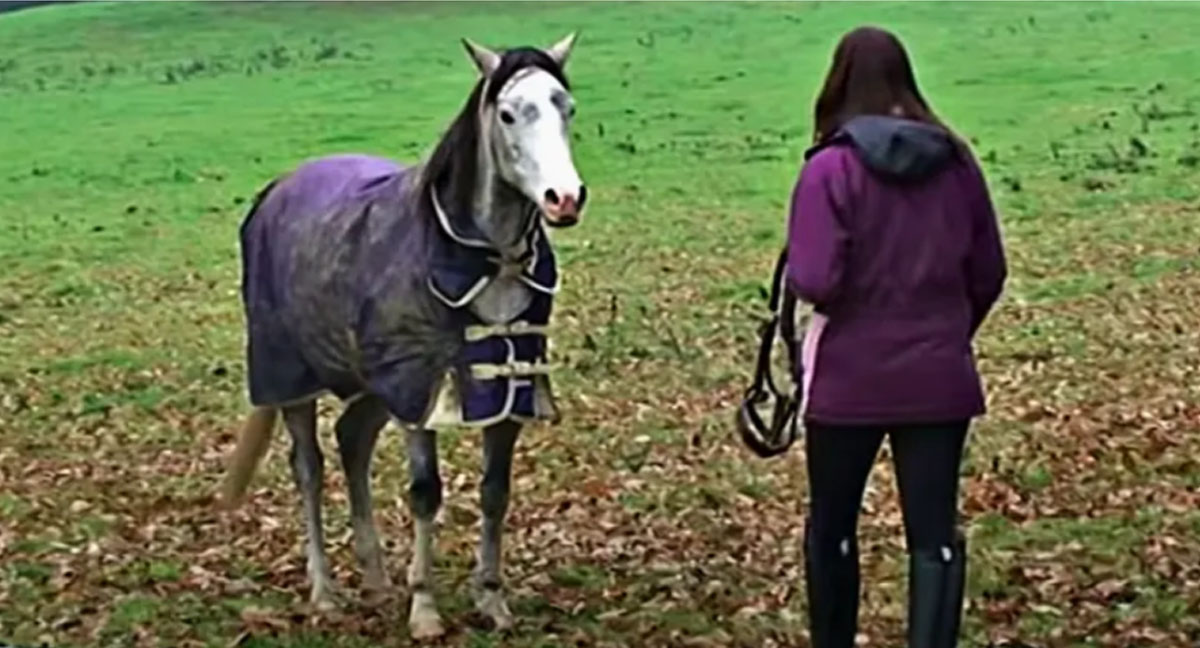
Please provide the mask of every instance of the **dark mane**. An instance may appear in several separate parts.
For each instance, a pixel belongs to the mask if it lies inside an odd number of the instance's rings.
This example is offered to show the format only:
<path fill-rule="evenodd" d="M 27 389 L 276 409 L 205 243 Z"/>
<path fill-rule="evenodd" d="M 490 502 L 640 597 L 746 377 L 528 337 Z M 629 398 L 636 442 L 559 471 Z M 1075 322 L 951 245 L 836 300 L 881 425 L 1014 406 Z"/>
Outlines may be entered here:
<path fill-rule="evenodd" d="M 426 195 L 430 186 L 449 190 L 449 195 L 439 194 L 445 199 L 447 208 L 454 213 L 462 214 L 470 209 L 478 172 L 476 150 L 479 143 L 479 125 L 477 117 L 481 100 L 487 105 L 495 105 L 500 91 L 516 72 L 527 67 L 541 68 L 552 75 L 569 90 L 570 86 L 560 66 L 541 49 L 522 47 L 504 51 L 500 63 L 488 82 L 486 96 L 482 96 L 485 84 L 483 78 L 476 84 L 460 112 L 451 124 L 424 165 L 419 185 L 422 195 Z"/>

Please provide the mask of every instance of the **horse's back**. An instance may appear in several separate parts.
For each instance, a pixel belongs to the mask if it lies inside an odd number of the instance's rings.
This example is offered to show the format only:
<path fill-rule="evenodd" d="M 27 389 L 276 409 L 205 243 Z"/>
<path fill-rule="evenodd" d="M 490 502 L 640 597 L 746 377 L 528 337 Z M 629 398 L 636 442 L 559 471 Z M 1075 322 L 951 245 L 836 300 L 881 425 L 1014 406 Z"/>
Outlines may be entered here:
<path fill-rule="evenodd" d="M 400 191 L 412 169 L 388 158 L 361 154 L 339 154 L 310 159 L 275 179 L 260 192 L 241 227 L 241 243 L 245 274 L 248 278 L 267 272 L 290 275 L 295 254 L 309 249 L 326 248 L 328 253 L 336 253 L 338 235 L 371 204 L 387 200 L 391 194 Z"/>
<path fill-rule="evenodd" d="M 407 167 L 392 159 L 362 154 L 338 154 L 308 160 L 277 180 L 264 200 L 264 206 L 276 201 L 285 202 L 292 213 L 326 211 L 406 171 Z"/>
<path fill-rule="evenodd" d="M 251 399 L 256 406 L 292 401 L 327 388 L 344 397 L 358 388 L 351 381 L 350 341 L 343 338 L 353 324 L 365 284 L 357 257 L 364 252 L 365 213 L 373 205 L 385 205 L 393 212 L 399 203 L 395 195 L 404 190 L 411 168 L 386 158 L 359 154 L 340 154 L 311 159 L 266 186 L 244 221 L 241 232 L 243 271 L 242 290 L 248 325 Z"/>

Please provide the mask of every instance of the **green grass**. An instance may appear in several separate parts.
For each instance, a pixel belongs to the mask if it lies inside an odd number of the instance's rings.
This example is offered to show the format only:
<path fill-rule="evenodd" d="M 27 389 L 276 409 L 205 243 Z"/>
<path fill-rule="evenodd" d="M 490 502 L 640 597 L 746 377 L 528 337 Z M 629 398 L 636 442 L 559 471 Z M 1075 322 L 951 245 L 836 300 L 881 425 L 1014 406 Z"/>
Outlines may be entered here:
<path fill-rule="evenodd" d="M 439 542 L 439 594 L 458 646 L 766 645 L 806 644 L 800 544 L 805 490 L 802 450 L 771 463 L 753 459 L 732 435 L 732 411 L 751 367 L 755 325 L 810 128 L 811 105 L 838 36 L 867 21 L 895 29 L 910 47 L 922 86 L 938 113 L 973 142 L 1000 208 L 1012 269 L 1009 289 L 978 344 L 993 403 L 973 438 L 963 482 L 963 508 L 972 539 L 972 595 L 964 626 L 971 646 L 1011 640 L 1033 645 L 1194 645 L 1200 637 L 1194 567 L 1200 559 L 1196 517 L 1198 376 L 1200 88 L 1195 34 L 1200 8 L 1187 3 L 542 3 L 501 4 L 365 3 L 81 3 L 0 15 L 0 639 L 34 644 L 224 646 L 246 632 L 244 646 L 310 648 L 405 644 L 403 586 L 379 609 L 354 605 L 332 619 L 307 616 L 299 521 L 280 437 L 245 511 L 218 517 L 207 507 L 244 404 L 237 228 L 254 193 L 270 178 L 310 156 L 352 150 L 416 160 L 462 106 L 474 76 L 458 40 L 462 35 L 490 45 L 548 44 L 577 27 L 584 31 L 568 69 L 580 108 L 573 150 L 593 198 L 582 226 L 554 234 L 565 272 L 554 351 L 566 420 L 558 428 L 530 428 L 522 442 L 506 555 L 518 632 L 502 638 L 469 626 L 464 588 L 475 536 L 478 438 L 469 432 L 443 438 L 448 512 Z M 905 565 L 893 476 L 882 459 L 862 519 L 865 590 L 861 628 L 873 646 L 902 643 Z M 402 442 L 392 433 L 382 440 L 374 470 L 379 523 L 397 583 L 410 546 Z M 346 495 L 336 460 L 329 457 L 327 525 L 339 582 L 353 592 L 353 556 L 343 539 Z"/>

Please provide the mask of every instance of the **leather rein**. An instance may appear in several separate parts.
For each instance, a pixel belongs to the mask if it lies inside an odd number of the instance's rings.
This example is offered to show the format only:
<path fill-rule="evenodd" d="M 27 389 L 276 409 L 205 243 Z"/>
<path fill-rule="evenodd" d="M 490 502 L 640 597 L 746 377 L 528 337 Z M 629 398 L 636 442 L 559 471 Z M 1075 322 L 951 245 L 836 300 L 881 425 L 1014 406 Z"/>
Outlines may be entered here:
<path fill-rule="evenodd" d="M 803 396 L 799 380 L 791 394 L 780 390 L 771 373 L 771 357 L 776 336 L 781 339 L 786 350 L 789 370 L 792 376 L 800 376 L 803 369 L 796 343 L 795 324 L 796 297 L 786 286 L 787 249 L 785 246 L 777 261 L 768 298 L 768 307 L 772 316 L 760 327 L 760 341 L 753 381 L 745 392 L 737 416 L 737 427 L 743 442 L 759 457 L 767 458 L 784 454 L 803 432 L 797 420 Z M 757 407 L 774 400 L 769 423 L 760 416 Z"/>

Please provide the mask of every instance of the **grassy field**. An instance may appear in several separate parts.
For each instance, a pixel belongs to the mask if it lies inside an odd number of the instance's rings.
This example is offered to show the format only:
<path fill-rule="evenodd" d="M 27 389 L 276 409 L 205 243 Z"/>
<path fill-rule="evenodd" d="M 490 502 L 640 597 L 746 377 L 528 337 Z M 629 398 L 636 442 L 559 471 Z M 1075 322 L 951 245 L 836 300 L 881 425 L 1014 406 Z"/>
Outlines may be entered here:
<path fill-rule="evenodd" d="M 236 232 L 248 200 L 265 181 L 306 157 L 351 149 L 413 159 L 425 152 L 464 101 L 474 76 L 456 39 L 465 35 L 491 45 L 549 44 L 573 27 L 584 31 L 569 68 L 579 104 L 575 155 L 594 197 L 583 226 L 556 236 L 566 274 L 555 351 L 565 422 L 528 430 L 521 443 L 506 556 L 518 631 L 501 638 L 470 627 L 465 587 L 475 538 L 479 444 L 475 434 L 448 435 L 443 445 L 447 503 L 439 544 L 439 591 L 456 646 L 806 646 L 800 536 L 806 492 L 802 449 L 770 462 L 755 460 L 732 435 L 731 416 L 751 364 L 762 289 L 782 239 L 786 202 L 808 139 L 810 106 L 837 36 L 870 21 L 895 29 L 910 44 L 927 97 L 977 148 L 1000 208 L 1014 276 L 978 343 L 992 406 L 971 439 L 962 497 L 971 554 L 966 646 L 1197 646 L 1200 638 L 1200 55 L 1194 44 L 1200 6 L 1188 3 L 651 4 L 355 5 L 116 3 L 55 6 L 0 15 L 0 639 L 30 645 L 331 647 L 406 645 L 404 590 L 380 606 L 320 617 L 308 614 L 298 511 L 280 435 L 245 509 L 220 516 L 210 502 L 245 406 Z M 863 640 L 870 646 L 902 645 L 905 587 L 901 523 L 886 451 L 869 486 L 861 532 L 864 567 Z M 374 469 L 378 516 L 393 575 L 400 582 L 410 545 L 401 434 L 387 434 Z M 356 585 L 341 469 L 328 453 L 327 523 L 339 582 Z"/>

